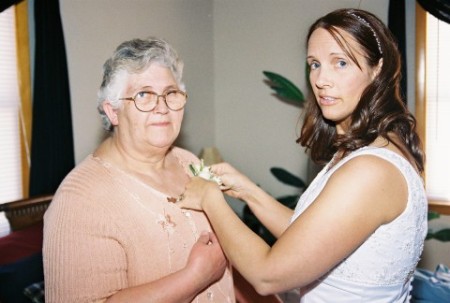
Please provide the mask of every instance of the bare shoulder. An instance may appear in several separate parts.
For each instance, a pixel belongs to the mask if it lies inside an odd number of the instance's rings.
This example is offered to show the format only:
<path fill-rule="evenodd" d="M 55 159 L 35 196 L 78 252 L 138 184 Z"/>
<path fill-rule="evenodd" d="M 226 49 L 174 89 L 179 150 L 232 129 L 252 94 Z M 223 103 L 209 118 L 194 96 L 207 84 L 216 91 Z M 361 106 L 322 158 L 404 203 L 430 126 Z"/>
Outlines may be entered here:
<path fill-rule="evenodd" d="M 390 179 L 402 179 L 402 174 L 398 168 L 394 164 L 387 160 L 379 156 L 368 154 L 363 154 L 354 157 L 343 164 L 340 168 L 336 170 L 336 174 L 341 177 L 345 172 L 345 175 L 349 177 L 358 176 L 358 179 L 362 179 L 359 177 L 365 177 L 372 178 L 371 182 L 372 181 L 376 181 L 372 179 L 377 177 L 376 184 L 380 184 L 383 180 Z M 378 179 L 379 177 L 383 177 L 379 180 Z M 365 180 L 360 180 L 363 182 Z"/>
<path fill-rule="evenodd" d="M 331 177 L 329 181 L 330 190 L 336 191 L 343 187 L 348 188 L 344 191 L 349 197 L 349 203 L 356 203 L 355 207 L 362 207 L 368 211 L 380 212 L 380 214 L 383 218 L 384 223 L 389 222 L 398 216 L 406 207 L 408 192 L 406 180 L 400 170 L 392 163 L 378 156 L 367 154 L 363 154 L 355 157 L 349 160 L 339 168 L 336 171 Z"/>
<path fill-rule="evenodd" d="M 381 226 L 390 222 L 399 216 L 405 209 L 407 202 L 407 189 L 406 182 L 402 174 L 394 164 L 377 156 L 364 154 L 357 156 L 348 160 L 334 171 L 318 195 L 305 211 L 301 213 L 279 239 L 274 247 L 282 247 L 285 257 L 300 265 L 296 267 L 286 265 L 285 272 L 292 272 L 304 264 L 299 260 L 304 259 L 309 260 L 312 265 L 304 271 L 310 273 L 310 278 L 316 278 L 322 275 L 354 251 L 365 241 Z M 331 248 L 324 254 L 324 247 Z"/>

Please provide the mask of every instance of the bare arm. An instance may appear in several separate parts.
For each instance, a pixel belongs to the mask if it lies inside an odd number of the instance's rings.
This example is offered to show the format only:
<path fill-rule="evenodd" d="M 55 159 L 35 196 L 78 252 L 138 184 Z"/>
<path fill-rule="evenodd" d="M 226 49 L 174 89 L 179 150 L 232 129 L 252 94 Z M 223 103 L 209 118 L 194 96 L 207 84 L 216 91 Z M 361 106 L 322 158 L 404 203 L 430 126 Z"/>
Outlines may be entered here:
<path fill-rule="evenodd" d="M 206 212 L 228 258 L 244 277 L 262 294 L 276 293 L 285 290 L 307 285 L 323 275 L 351 253 L 360 245 L 381 225 L 391 221 L 399 215 L 405 207 L 407 198 L 406 182 L 400 172 L 391 164 L 381 159 L 371 156 L 361 156 L 349 161 L 334 173 L 321 193 L 314 202 L 285 232 L 271 248 L 261 239 L 246 227 L 228 206 L 220 192 L 214 184 L 197 179 L 189 184 L 185 200 L 180 203 L 182 207 L 202 209 Z"/>
<path fill-rule="evenodd" d="M 291 218 L 293 214 L 293 210 L 285 206 L 268 194 L 254 183 L 251 180 L 227 163 L 222 163 L 217 165 L 213 165 L 212 169 L 221 179 L 223 183 L 221 188 L 226 194 L 243 201 L 247 204 L 255 215 L 268 230 L 277 238 L 285 231 L 289 224 Z"/>

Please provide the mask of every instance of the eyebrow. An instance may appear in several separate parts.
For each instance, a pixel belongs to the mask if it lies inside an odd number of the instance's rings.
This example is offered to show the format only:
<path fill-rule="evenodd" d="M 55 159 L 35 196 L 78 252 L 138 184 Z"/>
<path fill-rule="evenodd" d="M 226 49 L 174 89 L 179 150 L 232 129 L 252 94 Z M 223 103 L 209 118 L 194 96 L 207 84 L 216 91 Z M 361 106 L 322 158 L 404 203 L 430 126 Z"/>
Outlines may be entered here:
<path fill-rule="evenodd" d="M 343 56 L 348 57 L 348 55 L 344 52 L 333 52 L 328 55 L 329 57 L 338 56 Z M 306 59 L 315 58 L 317 57 L 313 55 L 310 55 L 306 57 Z"/>
<path fill-rule="evenodd" d="M 164 92 L 165 91 L 169 89 L 174 88 L 178 89 L 178 86 L 175 84 L 171 84 L 173 85 L 169 85 L 164 88 Z M 153 91 L 154 88 L 150 85 L 146 85 L 140 88 L 135 88 L 138 89 L 147 89 L 151 91 Z"/>

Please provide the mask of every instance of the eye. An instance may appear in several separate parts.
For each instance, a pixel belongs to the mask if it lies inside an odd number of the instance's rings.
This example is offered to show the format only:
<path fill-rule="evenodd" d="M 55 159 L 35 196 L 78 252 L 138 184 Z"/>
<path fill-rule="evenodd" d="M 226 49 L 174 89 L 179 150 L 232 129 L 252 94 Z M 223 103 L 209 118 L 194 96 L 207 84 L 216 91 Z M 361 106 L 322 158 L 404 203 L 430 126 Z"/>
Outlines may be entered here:
<path fill-rule="evenodd" d="M 317 61 L 313 61 L 309 63 L 309 68 L 310 70 L 314 70 L 320 67 L 320 65 Z"/>
<path fill-rule="evenodd" d="M 135 99 L 146 99 L 151 98 L 152 95 L 155 95 L 155 93 L 148 91 L 142 91 L 138 92 L 135 96 Z"/>
<path fill-rule="evenodd" d="M 142 92 L 138 92 L 136 95 L 136 98 L 142 98 L 144 97 L 149 93 L 145 91 L 140 91 Z"/>
<path fill-rule="evenodd" d="M 347 62 L 346 61 L 341 59 L 340 61 L 339 59 L 337 63 L 338 67 L 342 68 L 347 66 Z"/>
<path fill-rule="evenodd" d="M 173 95 L 176 95 L 178 92 L 178 90 L 170 90 L 165 93 L 167 96 Z"/>

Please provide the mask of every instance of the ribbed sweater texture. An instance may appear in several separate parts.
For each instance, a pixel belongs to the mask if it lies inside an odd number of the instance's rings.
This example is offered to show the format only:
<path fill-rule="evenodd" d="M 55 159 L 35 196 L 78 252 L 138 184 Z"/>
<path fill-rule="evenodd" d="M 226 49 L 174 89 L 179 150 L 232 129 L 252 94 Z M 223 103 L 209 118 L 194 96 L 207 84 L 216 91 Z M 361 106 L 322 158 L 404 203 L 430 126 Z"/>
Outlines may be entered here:
<path fill-rule="evenodd" d="M 202 212 L 186 211 L 167 201 L 167 196 L 102 159 L 90 155 L 71 172 L 70 172 L 58 189 L 51 204 L 44 217 L 44 245 L 43 249 L 45 281 L 45 294 L 46 302 L 103 302 L 110 296 L 123 289 L 156 280 L 184 267 L 192 247 L 203 230 L 211 230 L 208 220 Z M 233 283 L 231 273 L 227 270 L 222 279 L 195 298 L 192 302 L 234 302 Z M 199 161 L 191 152 L 175 147 L 173 151 L 188 173 L 188 164 Z"/>

